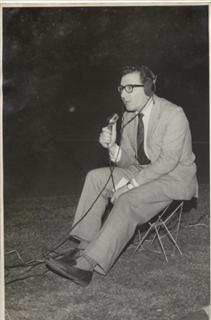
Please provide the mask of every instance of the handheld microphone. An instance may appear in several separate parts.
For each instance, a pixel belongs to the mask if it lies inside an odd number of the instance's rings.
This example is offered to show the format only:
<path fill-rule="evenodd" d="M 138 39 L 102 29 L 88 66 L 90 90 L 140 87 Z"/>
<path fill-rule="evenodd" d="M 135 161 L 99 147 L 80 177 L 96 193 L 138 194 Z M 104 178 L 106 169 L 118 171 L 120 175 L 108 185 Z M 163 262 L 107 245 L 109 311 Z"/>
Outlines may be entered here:
<path fill-rule="evenodd" d="M 119 119 L 119 115 L 115 113 L 116 114 L 114 114 L 111 116 L 107 118 L 107 123 L 108 121 L 107 127 L 110 131 L 112 135 L 113 125 L 116 124 L 117 120 Z M 108 145 L 109 147 L 109 142 Z"/>
<path fill-rule="evenodd" d="M 115 113 L 116 114 L 114 114 L 110 117 L 108 117 L 107 121 L 108 119 L 108 126 L 111 127 L 113 126 L 111 125 L 113 125 L 118 121 L 119 117 L 119 115 Z"/>

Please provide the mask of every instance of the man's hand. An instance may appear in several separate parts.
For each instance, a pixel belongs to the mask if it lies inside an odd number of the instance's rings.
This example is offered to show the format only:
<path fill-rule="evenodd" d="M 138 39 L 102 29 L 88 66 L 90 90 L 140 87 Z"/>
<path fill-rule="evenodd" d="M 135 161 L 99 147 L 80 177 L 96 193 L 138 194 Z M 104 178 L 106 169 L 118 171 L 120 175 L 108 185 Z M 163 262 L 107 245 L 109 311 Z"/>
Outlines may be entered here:
<path fill-rule="evenodd" d="M 128 191 L 128 188 L 126 184 L 125 186 L 124 186 L 120 188 L 114 192 L 112 198 L 111 197 L 111 202 L 114 204 L 117 199 L 118 199 L 120 195 Z"/>
<path fill-rule="evenodd" d="M 108 126 L 103 128 L 100 135 L 99 140 L 100 144 L 105 148 L 110 148 L 115 144 L 116 140 L 116 123 L 111 126 L 112 127 Z"/>

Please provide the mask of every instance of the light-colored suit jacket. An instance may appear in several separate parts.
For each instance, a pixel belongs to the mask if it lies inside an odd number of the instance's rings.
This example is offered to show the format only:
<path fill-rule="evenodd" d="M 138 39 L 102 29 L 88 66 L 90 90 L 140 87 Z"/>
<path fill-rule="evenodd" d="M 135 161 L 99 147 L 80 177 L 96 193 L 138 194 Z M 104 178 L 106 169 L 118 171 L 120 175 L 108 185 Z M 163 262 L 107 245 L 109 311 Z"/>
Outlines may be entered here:
<path fill-rule="evenodd" d="M 197 187 L 198 189 L 196 174 L 195 156 L 192 151 L 192 140 L 188 121 L 184 113 L 182 108 L 154 94 L 154 102 L 150 116 L 146 140 L 147 152 L 151 163 L 148 165 L 141 166 L 137 160 L 137 120 L 132 121 L 126 125 L 122 133 L 121 146 L 122 153 L 121 158 L 117 165 L 126 168 L 130 168 L 134 173 L 134 177 L 140 186 L 158 179 L 161 183 L 161 186 L 166 194 L 172 199 L 182 199 L 186 200 L 190 199 L 197 194 Z M 124 123 L 126 123 L 134 116 L 134 112 L 124 112 Z"/>

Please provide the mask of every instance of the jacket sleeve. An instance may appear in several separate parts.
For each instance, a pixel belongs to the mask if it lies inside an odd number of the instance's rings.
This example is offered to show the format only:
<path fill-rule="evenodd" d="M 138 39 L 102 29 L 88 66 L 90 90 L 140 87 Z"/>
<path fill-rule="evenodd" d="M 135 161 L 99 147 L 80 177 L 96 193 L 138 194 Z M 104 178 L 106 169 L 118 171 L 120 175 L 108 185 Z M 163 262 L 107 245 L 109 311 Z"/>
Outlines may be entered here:
<path fill-rule="evenodd" d="M 155 180 L 162 176 L 167 174 L 173 170 L 179 163 L 182 152 L 184 141 L 187 131 L 189 127 L 187 119 L 182 109 L 183 108 L 178 107 L 171 112 L 166 122 L 165 129 L 162 139 L 160 153 L 157 159 L 153 163 L 148 166 L 144 168 L 134 177 L 138 184 L 141 185 L 148 182 Z"/>

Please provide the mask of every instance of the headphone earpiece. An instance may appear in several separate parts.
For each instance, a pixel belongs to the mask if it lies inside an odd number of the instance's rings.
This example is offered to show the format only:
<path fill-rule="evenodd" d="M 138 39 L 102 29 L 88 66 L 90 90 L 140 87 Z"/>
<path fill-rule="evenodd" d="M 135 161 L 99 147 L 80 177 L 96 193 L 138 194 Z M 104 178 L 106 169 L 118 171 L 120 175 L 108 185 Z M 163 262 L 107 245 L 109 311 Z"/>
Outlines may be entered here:
<path fill-rule="evenodd" d="M 147 77 L 144 82 L 144 91 L 147 96 L 152 96 L 153 94 L 156 90 L 156 86 L 157 76 L 155 76 L 151 71 L 150 73 L 150 77 Z"/>
<path fill-rule="evenodd" d="M 155 82 L 151 79 L 147 79 L 146 81 L 145 79 L 144 86 L 144 91 L 147 96 L 149 96 L 153 95 L 153 94 L 155 91 Z"/>

